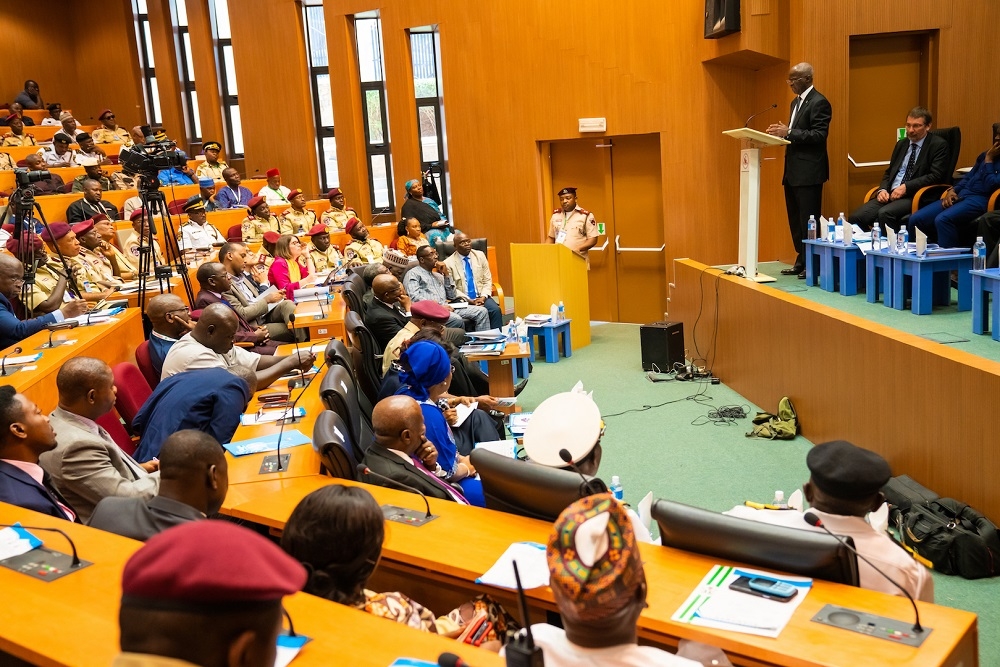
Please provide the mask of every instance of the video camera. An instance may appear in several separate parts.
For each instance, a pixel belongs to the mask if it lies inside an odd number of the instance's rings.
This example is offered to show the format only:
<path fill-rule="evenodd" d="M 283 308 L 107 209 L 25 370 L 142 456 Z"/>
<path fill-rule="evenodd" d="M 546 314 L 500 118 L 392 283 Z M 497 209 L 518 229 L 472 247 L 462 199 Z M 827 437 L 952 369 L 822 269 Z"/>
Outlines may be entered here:
<path fill-rule="evenodd" d="M 17 168 L 14 170 L 16 182 L 16 186 L 19 188 L 27 187 L 32 183 L 47 179 L 51 176 L 50 172 L 46 170 L 29 170 L 25 168 Z"/>
<path fill-rule="evenodd" d="M 128 150 L 123 150 L 119 155 L 119 161 L 124 172 L 133 176 L 143 176 L 149 178 L 155 178 L 160 170 L 182 167 L 186 164 L 186 157 L 176 150 L 176 143 L 169 140 L 162 140 L 158 141 L 154 139 L 151 128 L 147 125 L 140 128 L 146 140 L 145 144 L 136 144 Z"/>

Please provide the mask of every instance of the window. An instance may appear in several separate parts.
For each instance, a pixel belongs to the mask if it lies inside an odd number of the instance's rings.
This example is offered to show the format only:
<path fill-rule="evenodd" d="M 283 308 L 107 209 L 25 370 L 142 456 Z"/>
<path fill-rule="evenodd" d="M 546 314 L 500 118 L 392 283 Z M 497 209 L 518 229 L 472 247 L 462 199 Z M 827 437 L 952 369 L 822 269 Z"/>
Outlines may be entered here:
<path fill-rule="evenodd" d="M 368 157 L 372 213 L 377 214 L 395 209 L 392 185 L 391 152 L 385 90 L 381 30 L 381 22 L 377 12 L 354 16 L 356 45 L 358 58 L 365 126 L 366 150 Z"/>
<path fill-rule="evenodd" d="M 186 0 L 174 0 L 174 10 L 177 33 L 178 47 L 178 59 L 182 101 L 184 102 L 189 143 L 196 143 L 201 141 L 201 132 L 197 93 L 195 87 L 195 82 L 191 44 L 186 11 Z"/>
<path fill-rule="evenodd" d="M 216 42 L 216 56 L 218 65 L 223 116 L 226 129 L 226 154 L 231 159 L 244 157 L 244 151 L 241 118 L 237 93 L 237 85 L 231 36 L 228 0 L 214 0 L 212 4 Z"/>
<path fill-rule="evenodd" d="M 316 128 L 321 186 L 326 190 L 339 185 L 339 169 L 337 160 L 332 101 L 332 90 L 329 71 L 325 23 L 322 6 L 304 6 L 304 21 L 309 61 L 309 70 L 313 104 L 314 122 Z"/>
<path fill-rule="evenodd" d="M 437 26 L 410 29 L 410 44 L 421 159 L 422 172 L 430 171 L 438 192 L 424 192 L 440 204 L 443 214 L 447 219 L 450 206 L 449 185 L 440 71 L 440 41 Z"/>
<path fill-rule="evenodd" d="M 161 114 L 159 97 L 152 46 L 151 33 L 146 0 L 134 0 L 133 10 L 134 14 L 140 63 L 143 73 L 143 89 L 146 105 L 147 122 L 151 125 L 158 125 L 161 121 Z"/>

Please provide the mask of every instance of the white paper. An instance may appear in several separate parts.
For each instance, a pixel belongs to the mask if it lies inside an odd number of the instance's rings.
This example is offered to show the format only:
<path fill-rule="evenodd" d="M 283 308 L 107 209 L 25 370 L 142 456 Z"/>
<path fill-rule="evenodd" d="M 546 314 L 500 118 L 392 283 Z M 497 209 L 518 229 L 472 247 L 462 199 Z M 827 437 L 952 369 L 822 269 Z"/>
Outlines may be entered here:
<path fill-rule="evenodd" d="M 460 310 L 468 307 L 468 303 L 459 301 L 461 302 L 448 303 L 454 310 Z"/>
<path fill-rule="evenodd" d="M 17 524 L 17 527 L 10 527 L 0 530 L 0 561 L 21 555 L 41 545 L 42 541 L 26 531 Z"/>
<path fill-rule="evenodd" d="M 509 589 L 516 589 L 516 584 L 513 567 L 513 562 L 517 563 L 520 580 L 523 588 L 527 590 L 548 585 L 550 577 L 546 557 L 546 549 L 545 545 L 529 542 L 519 542 L 511 545 L 507 549 L 487 572 L 477 579 L 477 583 L 487 584 Z"/>
<path fill-rule="evenodd" d="M 517 445 L 515 440 L 499 440 L 495 441 L 489 441 L 477 443 L 474 448 L 492 452 L 501 456 L 512 459 L 516 457 L 516 449 Z"/>
<path fill-rule="evenodd" d="M 867 521 L 876 532 L 882 533 L 887 532 L 889 520 L 889 509 L 887 503 L 883 503 L 877 510 L 868 514 Z"/>
<path fill-rule="evenodd" d="M 890 227 L 886 224 L 885 230 L 884 247 L 888 249 L 890 253 L 894 253 L 897 237 L 897 233 Z"/>
<path fill-rule="evenodd" d="M 787 503 L 790 508 L 802 512 L 804 507 L 803 502 L 803 494 L 801 489 L 797 489 L 788 497 Z"/>
<path fill-rule="evenodd" d="M 12 366 L 28 364 L 35 362 L 42 356 L 40 352 L 36 354 L 13 357 L 8 357 L 4 362 L 6 366 Z"/>
<path fill-rule="evenodd" d="M 844 245 L 849 245 L 853 243 L 853 226 L 849 224 L 845 224 L 840 227 L 843 241 Z"/>
<path fill-rule="evenodd" d="M 498 407 L 513 407 L 516 403 L 517 400 L 516 397 L 504 397 L 496 399 Z"/>
<path fill-rule="evenodd" d="M 474 410 L 478 408 L 478 401 L 473 401 L 470 405 L 460 404 L 455 407 L 457 417 L 457 421 L 451 426 L 454 428 L 460 427 Z"/>
<path fill-rule="evenodd" d="M 916 231 L 916 240 L 915 244 L 916 250 L 916 254 L 919 258 L 925 256 L 927 251 L 927 235 L 918 228 Z"/>
<path fill-rule="evenodd" d="M 244 414 L 241 418 L 241 424 L 247 426 L 258 425 L 268 423 L 274 423 L 287 417 L 291 417 L 289 410 L 287 409 L 264 410 L 263 414 L 253 413 Z M 305 416 L 305 409 L 301 407 L 296 407 L 294 412 L 296 419 Z"/>

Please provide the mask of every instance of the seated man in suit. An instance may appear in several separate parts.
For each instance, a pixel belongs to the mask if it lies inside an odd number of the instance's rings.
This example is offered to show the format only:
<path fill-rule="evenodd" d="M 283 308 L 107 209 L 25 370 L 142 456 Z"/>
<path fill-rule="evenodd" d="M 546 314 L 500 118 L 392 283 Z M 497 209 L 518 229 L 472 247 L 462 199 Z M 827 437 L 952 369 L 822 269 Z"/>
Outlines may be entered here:
<path fill-rule="evenodd" d="M 286 356 L 265 356 L 234 346 L 234 338 L 239 323 L 237 314 L 229 307 L 221 303 L 213 303 L 204 308 L 194 330 L 183 337 L 172 346 L 164 362 L 161 378 L 165 379 L 184 371 L 200 368 L 226 368 L 236 365 L 244 366 L 254 371 L 257 378 L 257 390 L 265 389 L 280 377 L 294 371 L 311 369 L 317 357 L 310 351 L 305 350 Z"/>
<path fill-rule="evenodd" d="M 481 251 L 472 249 L 472 238 L 460 231 L 453 236 L 455 252 L 445 260 L 445 264 L 450 268 L 456 289 L 459 293 L 467 296 L 470 304 L 484 307 L 489 312 L 490 328 L 499 329 L 503 324 L 503 313 L 500 306 L 493 297 L 493 278 L 486 255 Z"/>
<path fill-rule="evenodd" d="M 89 526 L 139 540 L 144 541 L 168 528 L 191 521 L 201 520 L 219 512 L 228 490 L 228 465 L 221 444 L 210 435 L 196 430 L 181 430 L 172 434 L 163 444 L 160 450 L 160 487 L 157 496 L 147 501 L 137 498 L 108 497 L 98 503 L 89 522 Z"/>
<path fill-rule="evenodd" d="M 251 273 L 246 273 L 249 250 L 243 242 L 227 242 L 219 250 L 219 260 L 230 276 L 231 288 L 223 294 L 237 314 L 253 326 L 266 328 L 270 339 L 283 342 L 294 342 L 294 337 L 289 324 L 289 316 L 295 313 L 295 303 L 285 298 L 284 292 L 276 290 L 261 300 L 256 301 L 260 294 L 268 288 L 266 270 L 263 264 L 255 264 Z M 305 330 L 299 330 L 299 342 L 305 341 Z"/>
<path fill-rule="evenodd" d="M 216 303 L 223 304 L 232 309 L 232 304 L 224 295 L 232 289 L 232 283 L 229 272 L 220 262 L 205 262 L 197 270 L 196 276 L 201 289 L 196 296 L 195 309 L 202 309 L 211 304 Z M 253 326 L 233 309 L 239 319 L 239 326 L 236 332 L 235 341 L 252 343 L 254 351 L 260 354 L 273 355 L 277 347 L 277 343 L 270 340 L 268 329 L 262 326 Z"/>
<path fill-rule="evenodd" d="M 949 161 L 949 147 L 946 141 L 930 132 L 932 121 L 931 111 L 919 106 L 909 112 L 906 119 L 906 138 L 897 142 L 876 194 L 873 198 L 851 213 L 849 222 L 869 232 L 876 220 L 884 232 L 887 225 L 898 231 L 901 218 L 910 214 L 913 197 L 919 189 L 926 186 L 945 182 L 951 175 L 946 173 Z"/>
<path fill-rule="evenodd" d="M 418 265 L 407 271 L 404 281 L 404 289 L 414 303 L 425 300 L 431 300 L 453 311 L 448 326 L 461 327 L 471 331 L 484 331 L 490 328 L 489 312 L 483 306 L 469 304 L 466 297 L 462 297 L 457 293 L 451 272 L 445 263 L 438 260 L 437 252 L 432 246 L 422 246 L 417 251 Z M 460 299 L 464 303 L 452 305 L 448 301 Z"/>
<path fill-rule="evenodd" d="M 869 514 L 878 510 L 886 500 L 880 490 L 891 478 L 891 467 L 881 455 L 843 441 L 833 441 L 812 446 L 805 459 L 811 476 L 803 487 L 804 496 L 811 506 L 806 514 L 814 514 L 832 533 L 853 538 L 856 549 L 907 590 L 913 598 L 928 602 L 934 602 L 934 583 L 929 571 L 889 537 L 884 527 L 877 529 L 868 523 Z M 806 523 L 803 512 L 791 510 L 758 510 L 744 506 L 736 506 L 725 514 L 784 526 L 817 531 L 823 530 Z M 900 591 L 864 561 L 858 559 L 860 587 L 900 596 Z"/>
<path fill-rule="evenodd" d="M 404 293 L 400 281 L 390 274 L 382 274 L 375 276 L 372 285 L 372 301 L 364 317 L 365 326 L 370 330 L 381 349 L 385 349 L 389 342 L 409 321 L 409 315 L 411 308 L 410 298 Z"/>
<path fill-rule="evenodd" d="M 421 409 L 418 403 L 408 396 L 396 395 L 381 400 L 373 409 L 372 420 L 375 440 L 365 452 L 364 463 L 374 473 L 420 490 L 427 496 L 469 504 L 461 492 L 439 478 L 434 471 L 439 468 L 437 461 L 437 448 L 425 438 L 425 427 Z M 377 485 L 386 485 L 375 477 L 365 480 Z"/>
<path fill-rule="evenodd" d="M 0 385 L 0 501 L 59 518 L 78 522 L 77 514 L 66 500 L 52 484 L 48 475 L 38 463 L 40 455 L 56 447 L 56 437 L 47 417 L 33 402 L 10 385 Z"/>
<path fill-rule="evenodd" d="M 24 281 L 24 268 L 22 263 L 12 255 L 4 253 L 0 255 L 0 349 L 7 348 L 44 329 L 51 324 L 81 315 L 87 311 L 86 301 L 75 299 L 63 304 L 59 309 L 32 319 L 21 321 L 15 313 L 12 299 L 18 298 Z"/>
<path fill-rule="evenodd" d="M 121 449 L 95 420 L 111 411 L 115 404 L 116 388 L 111 368 L 103 361 L 87 357 L 74 357 L 63 364 L 55 378 L 60 402 L 49 418 L 58 442 L 56 447 L 40 456 L 40 464 L 51 476 L 54 485 L 71 503 L 81 520 L 86 521 L 99 501 L 108 496 L 137 497 L 147 500 L 155 495 L 159 485 L 158 462 L 153 462 L 141 465 Z"/>
<path fill-rule="evenodd" d="M 361 274 L 365 287 L 365 292 L 362 298 L 365 311 L 369 308 L 374 297 L 373 290 L 373 282 L 378 275 L 386 274 L 390 273 L 390 269 L 382 262 L 364 265 L 361 269 Z"/>
<path fill-rule="evenodd" d="M 227 369 L 217 368 L 197 369 L 181 372 L 159 383 L 133 419 L 132 426 L 140 436 L 140 442 L 135 454 L 136 460 L 143 462 L 160 457 L 160 450 L 171 434 L 181 430 L 194 429 L 210 435 L 221 444 L 230 442 L 240 422 L 240 418 L 256 390 L 257 382 L 255 373 L 245 366 L 234 366 Z"/>
<path fill-rule="evenodd" d="M 118 221 L 119 217 L 118 209 L 112 204 L 102 199 L 102 186 L 100 182 L 89 178 L 82 182 L 83 198 L 76 201 L 69 205 L 66 212 L 66 219 L 71 225 L 90 219 L 99 214 L 106 214 L 110 220 Z"/>
<path fill-rule="evenodd" d="M 152 328 L 148 348 L 151 363 L 158 376 L 161 372 L 164 360 L 172 345 L 184 335 L 192 330 L 195 325 L 191 318 L 190 309 L 179 296 L 171 293 L 154 295 L 147 305 L 146 314 L 152 322 Z"/>

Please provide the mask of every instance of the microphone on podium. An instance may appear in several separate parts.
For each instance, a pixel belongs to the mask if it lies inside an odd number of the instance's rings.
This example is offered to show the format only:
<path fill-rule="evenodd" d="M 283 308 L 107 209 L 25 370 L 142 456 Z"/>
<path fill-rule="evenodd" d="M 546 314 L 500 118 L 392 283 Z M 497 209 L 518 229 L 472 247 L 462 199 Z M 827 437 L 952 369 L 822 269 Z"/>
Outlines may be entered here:
<path fill-rule="evenodd" d="M 322 299 L 319 291 L 318 290 L 313 293 L 316 299 L 321 311 L 319 319 L 326 319 L 325 309 L 323 308 Z"/>
<path fill-rule="evenodd" d="M 573 461 L 571 453 L 567 449 L 563 448 L 558 451 L 559 457 L 566 463 L 581 477 L 582 481 L 580 489 L 581 497 L 589 496 L 607 492 L 608 490 L 606 486 L 602 480 L 596 478 L 588 480 L 586 477 Z"/>
<path fill-rule="evenodd" d="M 747 128 L 749 125 L 750 121 L 759 116 L 773 109 L 777 108 L 777 104 L 775 103 L 762 111 L 752 115 L 747 119 L 744 127 Z"/>
<path fill-rule="evenodd" d="M 3 356 L 0 360 L 0 376 L 7 376 L 5 365 L 6 361 L 9 356 L 19 354 L 23 351 L 21 346 L 18 346 Z"/>
<path fill-rule="evenodd" d="M 357 464 L 356 469 L 359 475 L 373 477 L 391 487 L 401 490 L 420 495 L 425 504 L 426 510 L 426 518 L 430 519 L 433 516 L 426 495 L 418 489 L 414 487 L 382 475 L 371 470 L 363 464 Z"/>

